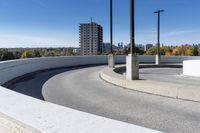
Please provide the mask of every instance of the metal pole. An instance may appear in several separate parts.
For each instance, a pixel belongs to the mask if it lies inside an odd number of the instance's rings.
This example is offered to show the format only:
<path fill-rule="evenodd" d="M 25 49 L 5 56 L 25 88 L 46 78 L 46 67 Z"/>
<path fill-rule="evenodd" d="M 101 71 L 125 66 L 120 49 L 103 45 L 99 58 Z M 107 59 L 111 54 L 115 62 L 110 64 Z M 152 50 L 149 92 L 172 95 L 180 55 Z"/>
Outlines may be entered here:
<path fill-rule="evenodd" d="M 160 63 L 160 13 L 165 11 L 163 10 L 159 10 L 154 12 L 156 15 L 157 13 L 157 51 L 156 60 L 156 64 L 159 65 Z"/>
<path fill-rule="evenodd" d="M 157 53 L 160 58 L 160 11 L 158 11 L 158 34 L 157 38 L 158 36 L 157 41 Z"/>
<path fill-rule="evenodd" d="M 134 25 L 135 27 L 134 23 L 135 25 L 134 20 L 134 0 L 130 0 L 130 52 L 132 55 L 135 54 L 136 50 L 135 52 L 135 28 Z"/>
<path fill-rule="evenodd" d="M 110 51 L 112 55 L 113 51 L 113 47 L 112 49 L 113 43 L 113 4 L 112 0 L 110 0 Z"/>
<path fill-rule="evenodd" d="M 126 61 L 127 62 L 126 67 L 126 78 L 129 80 L 138 80 L 139 78 L 139 62 L 137 54 L 136 56 L 135 43 L 135 24 L 134 26 L 135 22 L 134 23 L 135 19 L 135 15 L 134 12 L 135 14 L 134 7 L 135 5 L 134 0 L 130 0 L 130 54 L 127 56 Z"/>
<path fill-rule="evenodd" d="M 163 10 L 159 10 L 154 12 L 156 15 L 157 13 L 157 20 L 158 18 L 157 23 L 157 31 L 158 29 L 157 34 L 157 54 L 160 58 L 160 13 L 165 11 Z"/>

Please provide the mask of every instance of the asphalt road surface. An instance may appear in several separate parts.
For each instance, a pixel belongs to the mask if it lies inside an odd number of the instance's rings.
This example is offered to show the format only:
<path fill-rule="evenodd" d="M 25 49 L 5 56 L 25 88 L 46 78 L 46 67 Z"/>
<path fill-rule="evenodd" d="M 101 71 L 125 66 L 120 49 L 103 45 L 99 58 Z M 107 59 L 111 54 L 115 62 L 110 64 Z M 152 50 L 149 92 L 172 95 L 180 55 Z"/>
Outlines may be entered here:
<path fill-rule="evenodd" d="M 83 66 L 79 67 L 75 67 L 63 68 L 54 69 L 44 70 L 27 74 L 12 80 L 3 85 L 5 87 L 17 92 L 33 97 L 39 99 L 44 100 L 43 95 L 42 97 L 42 92 L 41 92 L 43 84 L 50 78 L 53 76 L 55 76 L 57 74 L 68 71 L 75 70 L 87 67 L 88 66 Z"/>
<path fill-rule="evenodd" d="M 100 66 L 94 67 L 80 69 L 68 71 L 72 69 L 69 68 L 45 71 L 34 73 L 31 75 L 26 75 L 26 81 L 22 80 L 18 80 L 17 82 L 13 82 L 9 87 L 14 90 L 22 93 L 30 95 L 37 98 L 39 95 L 41 99 L 41 89 L 44 82 L 54 75 L 56 76 L 49 80 L 51 84 L 47 84 L 50 86 L 48 89 L 43 90 L 44 96 L 47 101 L 75 109 L 94 114 L 118 120 L 134 124 L 161 131 L 173 133 L 196 133 L 200 132 L 200 103 L 175 99 L 164 97 L 147 94 L 134 91 L 115 86 L 106 82 L 99 78 L 99 72 L 106 66 Z M 145 76 L 145 74 L 150 77 L 150 73 L 155 72 L 153 78 L 156 74 L 162 76 L 162 70 L 158 69 L 150 70 L 146 69 L 146 71 L 141 69 L 141 76 Z M 175 72 L 175 75 L 180 75 L 180 69 L 170 69 L 170 70 Z M 61 73 L 61 72 L 67 71 L 65 73 Z M 62 74 L 57 75 L 58 73 Z M 174 73 L 170 75 L 174 75 Z"/>

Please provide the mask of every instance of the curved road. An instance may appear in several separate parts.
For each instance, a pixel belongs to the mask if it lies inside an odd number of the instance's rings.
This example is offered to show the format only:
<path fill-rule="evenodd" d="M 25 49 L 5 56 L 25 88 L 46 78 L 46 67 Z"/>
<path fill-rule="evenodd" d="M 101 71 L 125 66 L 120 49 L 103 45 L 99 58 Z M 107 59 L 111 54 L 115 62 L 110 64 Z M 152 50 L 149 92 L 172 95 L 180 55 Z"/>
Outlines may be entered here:
<path fill-rule="evenodd" d="M 27 74 L 12 80 L 3 85 L 5 87 L 20 93 L 33 97 L 39 99 L 44 100 L 44 99 L 41 92 L 43 84 L 50 78 L 56 75 L 57 74 L 68 71 L 80 69 L 87 67 L 89 66 L 81 66 L 79 67 L 73 67 L 61 68 L 45 70 L 35 72 Z"/>
<path fill-rule="evenodd" d="M 47 84 L 48 89 L 44 89 L 43 92 L 44 96 L 47 101 L 62 105 L 68 107 L 86 112 L 95 114 L 122 121 L 131 123 L 165 132 L 190 133 L 194 132 L 195 133 L 199 132 L 200 126 L 200 103 L 188 101 L 174 99 L 147 94 L 125 89 L 109 84 L 99 78 L 99 71 L 105 67 L 103 66 L 97 66 L 99 67 L 94 67 L 79 69 L 71 71 L 66 71 L 70 69 L 69 68 L 46 71 L 38 73 L 33 74 L 26 82 L 15 82 L 12 86 L 14 90 L 18 91 L 18 89 L 23 92 L 23 88 L 30 91 L 35 90 L 41 91 L 41 88 L 44 82 L 52 76 L 61 72 L 65 71 L 67 72 L 57 75 L 49 80 L 51 84 Z"/>

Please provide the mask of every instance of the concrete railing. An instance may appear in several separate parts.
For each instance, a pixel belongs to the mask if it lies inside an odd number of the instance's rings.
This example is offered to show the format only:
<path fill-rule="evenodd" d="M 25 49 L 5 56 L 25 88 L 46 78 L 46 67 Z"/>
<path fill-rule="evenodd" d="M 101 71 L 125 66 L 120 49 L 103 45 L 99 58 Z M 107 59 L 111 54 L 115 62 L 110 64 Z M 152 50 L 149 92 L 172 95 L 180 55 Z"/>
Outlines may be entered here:
<path fill-rule="evenodd" d="M 57 105 L 43 101 L 27 96 L 23 95 L 0 86 L 0 128 L 0 132 L 23 133 L 41 133 L 39 132 L 50 133 L 54 132 L 57 133 L 68 133 L 66 132 L 75 133 L 84 133 L 93 132 L 100 133 L 104 132 L 115 133 L 121 133 L 144 132 L 149 133 L 158 132 L 152 130 L 137 126 L 113 120 L 78 111 L 68 108 Z M 86 56 L 84 57 L 59 57 L 43 58 L 29 59 L 19 60 L 0 62 L 0 85 L 2 85 L 12 79 L 23 75 L 29 73 L 36 71 L 61 67 L 65 67 L 86 65 L 90 65 L 107 64 L 107 56 Z M 116 63 L 125 63 L 125 56 L 116 56 Z"/>
<path fill-rule="evenodd" d="M 46 102 L 35 99 L 12 91 L 0 86 L 0 132 L 3 131 L 10 131 L 22 133 L 23 132 L 52 132 L 61 133 L 65 132 L 78 133 L 94 132 L 98 133 L 107 132 L 123 133 L 134 132 L 156 132 L 149 129 L 144 128 L 125 123 L 120 122 L 97 116 L 81 112 Z M 88 65 L 107 64 L 107 56 L 85 56 L 83 57 L 60 57 L 40 58 L 19 60 L 0 62 L 0 85 L 2 85 L 7 82 L 15 78 L 23 75 L 29 73 L 41 70 L 54 68 L 75 66 Z M 199 57 L 162 57 L 161 61 L 168 63 L 179 63 L 184 60 L 193 59 L 199 59 Z M 155 62 L 155 56 L 139 56 L 140 62 L 147 63 L 151 63 Z M 116 63 L 125 63 L 125 56 L 116 56 Z"/>
<path fill-rule="evenodd" d="M 13 79 L 14 78 L 21 76 L 25 74 L 41 70 L 56 68 L 63 67 L 78 66 L 87 65 L 91 65 L 106 64 L 107 60 L 107 57 L 105 56 L 81 56 L 77 57 L 57 57 L 43 58 L 27 59 L 8 61 L 4 62 L 0 62 L 0 85 L 1 85 L 8 81 Z M 116 58 L 116 62 L 119 63 L 124 63 L 125 59 L 125 57 L 123 56 L 117 56 Z"/>
<path fill-rule="evenodd" d="M 181 63 L 185 60 L 195 60 L 200 59 L 200 56 L 161 56 L 161 63 Z M 155 56 L 139 56 L 139 61 L 142 63 L 155 63 Z"/>
<path fill-rule="evenodd" d="M 27 96 L 23 95 L 7 89 L 0 87 L 0 132 L 3 133 L 91 133 L 95 132 L 96 133 L 134 133 L 159 133 L 153 130 L 133 125 L 126 123 L 113 120 L 94 115 L 82 112 L 61 106 L 43 101 Z"/>
<path fill-rule="evenodd" d="M 8 81 L 12 80 L 12 79 L 23 75 L 29 73 L 41 70 L 54 68 L 63 67 L 77 66 L 86 65 L 106 64 L 107 62 L 107 56 L 80 56 L 76 57 L 60 57 L 40 58 L 30 59 L 16 60 L 10 61 L 0 62 L 0 85 L 1 85 Z M 176 57 L 162 57 L 161 60 L 162 63 L 182 63 L 184 59 L 185 60 L 191 60 L 200 59 L 200 57 L 190 57 L 178 56 Z M 140 62 L 145 63 L 154 63 L 155 61 L 155 56 L 139 56 L 139 58 Z M 116 62 L 119 63 L 125 63 L 126 59 L 126 57 L 124 56 L 116 56 Z"/>

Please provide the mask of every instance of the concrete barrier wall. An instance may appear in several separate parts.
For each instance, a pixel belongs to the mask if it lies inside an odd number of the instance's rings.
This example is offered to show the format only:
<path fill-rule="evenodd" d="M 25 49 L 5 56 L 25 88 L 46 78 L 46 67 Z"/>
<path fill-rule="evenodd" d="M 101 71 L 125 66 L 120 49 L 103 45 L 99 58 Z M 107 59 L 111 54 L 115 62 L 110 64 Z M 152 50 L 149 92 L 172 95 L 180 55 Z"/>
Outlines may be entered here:
<path fill-rule="evenodd" d="M 6 82 L 13 79 L 14 78 L 21 76 L 25 74 L 40 70 L 55 68 L 62 67 L 78 66 L 83 65 L 105 64 L 107 63 L 107 56 L 78 56 L 74 57 L 58 57 L 40 58 L 28 59 L 0 62 L 0 85 L 4 84 Z M 161 58 L 161 62 L 166 63 L 182 63 L 184 59 L 185 60 L 191 60 L 200 59 L 200 57 L 187 57 L 183 56 L 171 57 L 166 57 L 162 56 Z M 139 59 L 141 63 L 154 63 L 155 61 L 155 56 L 139 56 Z M 117 56 L 115 57 L 116 63 L 125 63 L 127 57 L 123 56 Z"/>
<path fill-rule="evenodd" d="M 200 60 L 200 56 L 161 56 L 161 63 L 181 63 L 185 60 Z M 155 56 L 139 56 L 139 61 L 142 63 L 155 63 Z"/>
<path fill-rule="evenodd" d="M 193 76 L 200 77 L 200 60 L 186 60 L 184 61 L 183 62 L 183 75 L 189 76 Z"/>
<path fill-rule="evenodd" d="M 159 131 L 156 131 L 126 123 L 121 122 L 86 113 L 78 111 L 68 108 L 57 105 L 43 101 L 27 96 L 18 93 L 0 86 L 0 132 L 18 133 L 32 133 L 30 132 L 38 133 L 42 132 L 47 133 L 53 133 L 51 132 L 60 133 L 64 133 L 68 132 L 75 133 L 86 133 L 90 132 L 101 133 L 105 132 L 114 133 L 131 133 L 133 132 L 138 133 L 142 132 L 147 133 L 156 133 Z M 0 83 L 1 85 L 10 80 L 19 76 L 36 71 L 41 70 L 62 67 L 78 66 L 82 65 L 107 64 L 107 56 L 86 56 L 84 57 L 61 57 L 41 58 L 9 61 L 0 62 Z M 116 63 L 125 63 L 125 56 L 116 56 Z"/>
<path fill-rule="evenodd" d="M 58 133 L 69 132 L 80 133 L 94 132 L 98 133 L 107 132 L 111 133 L 136 132 L 146 132 L 148 133 L 153 132 L 157 132 L 152 130 L 112 120 L 81 112 L 59 106 L 32 98 L 12 91 L 0 86 L 0 114 L 5 114 L 5 115 L 17 121 L 9 120 L 5 116 L 0 118 L 0 131 L 5 131 L 11 132 L 17 129 L 22 132 L 27 131 L 34 132 L 36 128 L 40 131 L 50 133 L 54 132 Z M 62 67 L 78 66 L 82 65 L 107 64 L 107 56 L 87 56 L 81 57 L 59 57 L 41 58 L 18 60 L 0 62 L 0 85 L 1 85 L 15 78 L 31 72 L 47 69 Z M 200 59 L 199 57 L 162 57 L 161 60 L 162 62 L 171 63 L 180 63 L 184 60 L 194 59 Z M 147 63 L 155 63 L 155 56 L 139 56 L 140 62 Z M 125 63 L 125 56 L 116 56 L 116 63 Z M 7 123 L 11 122 L 11 126 Z M 34 127 L 32 128 L 26 128 L 28 127 Z"/>
<path fill-rule="evenodd" d="M 15 92 L 4 88 L 0 86 L 0 132 L 3 133 L 94 133 L 92 132 L 99 133 L 156 133 L 160 132 L 156 131 L 142 127 L 114 120 L 86 113 L 68 108 L 54 104 L 43 101 L 21 94 Z"/>
<path fill-rule="evenodd" d="M 200 61 L 200 56 L 162 56 L 161 58 L 161 62 L 166 63 L 183 63 L 184 60 L 198 60 L 199 59 Z"/>
<path fill-rule="evenodd" d="M 41 70 L 54 68 L 65 67 L 76 66 L 87 65 L 102 64 L 106 64 L 107 62 L 107 56 L 78 56 L 76 57 L 59 57 L 41 58 L 29 59 L 17 60 L 2 62 L 0 62 L 0 85 L 1 85 L 8 81 L 13 79 L 14 78 L 21 76 L 25 74 Z M 116 62 L 119 63 L 125 63 L 125 56 L 117 56 L 116 58 Z"/>

